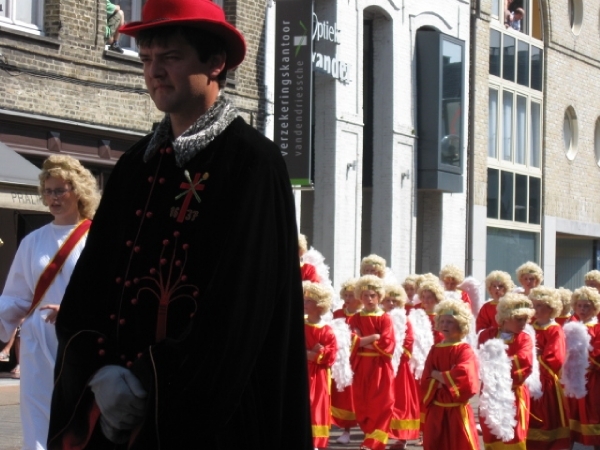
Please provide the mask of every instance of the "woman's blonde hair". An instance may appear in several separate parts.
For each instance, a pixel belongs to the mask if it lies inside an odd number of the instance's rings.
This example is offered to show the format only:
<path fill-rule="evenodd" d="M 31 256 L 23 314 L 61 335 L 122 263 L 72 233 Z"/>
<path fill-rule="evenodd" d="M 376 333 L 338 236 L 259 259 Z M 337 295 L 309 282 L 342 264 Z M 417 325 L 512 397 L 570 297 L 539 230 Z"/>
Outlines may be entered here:
<path fill-rule="evenodd" d="M 461 338 L 465 336 L 469 333 L 471 322 L 473 318 L 469 305 L 462 300 L 452 299 L 445 299 L 438 304 L 435 308 L 436 315 L 435 320 L 436 330 L 439 330 L 439 326 L 440 316 L 445 315 L 450 315 L 457 321 L 461 332 Z"/>
<path fill-rule="evenodd" d="M 420 298 L 421 293 L 425 291 L 429 291 L 434 294 L 436 298 L 438 303 L 442 302 L 445 298 L 444 291 L 442 287 L 439 283 L 431 280 L 426 280 L 420 284 L 417 292 Z"/>
<path fill-rule="evenodd" d="M 530 274 L 534 275 L 538 279 L 539 283 L 542 283 L 544 278 L 543 276 L 543 272 L 540 266 L 533 262 L 528 261 L 517 268 L 516 273 L 518 281 L 523 275 Z"/>
<path fill-rule="evenodd" d="M 589 301 L 592 305 L 594 309 L 594 315 L 598 315 L 600 312 L 600 293 L 594 288 L 584 286 L 575 290 L 572 295 L 571 300 L 571 305 L 574 311 L 577 301 Z"/>
<path fill-rule="evenodd" d="M 317 307 L 322 315 L 329 311 L 331 307 L 332 301 L 332 294 L 331 290 L 322 285 L 318 283 L 314 283 L 309 281 L 302 282 L 304 297 L 312 300 L 316 302 Z"/>
<path fill-rule="evenodd" d="M 41 172 L 39 175 L 39 192 L 42 197 L 43 205 L 48 206 L 46 199 L 42 194 L 45 188 L 45 182 L 49 177 L 60 178 L 72 186 L 72 192 L 78 197 L 78 210 L 81 217 L 88 219 L 92 219 L 98 206 L 100 199 L 100 195 L 95 177 L 76 159 L 67 155 L 50 155 L 43 163 Z"/>
<path fill-rule="evenodd" d="M 449 264 L 442 268 L 440 272 L 439 277 L 442 281 L 447 278 L 453 279 L 459 284 L 464 281 L 464 271 L 455 265 Z"/>
<path fill-rule="evenodd" d="M 530 290 L 529 299 L 533 301 L 535 300 L 544 303 L 552 309 L 551 318 L 555 318 L 561 314 L 563 308 L 563 304 L 558 293 L 556 289 L 544 286 L 539 286 Z"/>
<path fill-rule="evenodd" d="M 360 269 L 360 274 L 363 275 L 365 274 L 365 268 L 372 267 L 376 270 L 379 277 L 383 278 L 385 274 L 386 264 L 386 260 L 383 258 L 375 254 L 370 255 L 365 257 L 361 260 Z"/>
<path fill-rule="evenodd" d="M 529 320 L 534 314 L 535 312 L 532 306 L 532 302 L 523 294 L 510 292 L 501 297 L 497 306 L 496 321 L 501 326 L 503 322 L 514 317 L 527 316 Z"/>
<path fill-rule="evenodd" d="M 374 275 L 364 275 L 357 280 L 355 287 L 355 297 L 360 299 L 362 291 L 368 290 L 372 290 L 376 292 L 379 296 L 379 300 L 380 302 L 384 299 L 385 295 L 384 281 L 380 278 Z"/>
<path fill-rule="evenodd" d="M 562 304 L 562 310 L 560 316 L 565 316 L 572 310 L 571 304 L 571 300 L 573 293 L 572 291 L 563 287 L 557 288 L 557 294 Z"/>
<path fill-rule="evenodd" d="M 385 294 L 385 298 L 391 298 L 394 302 L 397 307 L 403 308 L 405 305 L 408 299 L 407 295 L 404 289 L 401 285 L 397 284 L 384 285 Z"/>
<path fill-rule="evenodd" d="M 489 273 L 485 280 L 486 286 L 486 290 L 488 290 L 493 282 L 500 282 L 505 288 L 508 293 L 513 290 L 515 286 L 512 280 L 510 275 L 506 272 L 498 270 L 496 270 Z"/>

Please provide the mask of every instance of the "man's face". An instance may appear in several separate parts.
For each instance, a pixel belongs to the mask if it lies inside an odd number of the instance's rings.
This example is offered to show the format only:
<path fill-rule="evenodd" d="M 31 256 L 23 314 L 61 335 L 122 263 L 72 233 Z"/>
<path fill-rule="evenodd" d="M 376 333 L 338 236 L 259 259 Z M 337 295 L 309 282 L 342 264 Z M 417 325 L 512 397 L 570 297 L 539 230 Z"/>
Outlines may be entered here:
<path fill-rule="evenodd" d="M 201 62 L 195 49 L 180 35 L 174 35 L 164 43 L 154 42 L 146 47 L 140 47 L 139 54 L 143 66 L 145 81 L 150 95 L 156 106 L 160 111 L 184 118 L 197 118 L 205 111 L 205 101 L 209 93 L 209 83 L 216 83 L 215 76 L 221 71 L 215 68 L 216 61 L 210 59 L 205 63 Z"/>

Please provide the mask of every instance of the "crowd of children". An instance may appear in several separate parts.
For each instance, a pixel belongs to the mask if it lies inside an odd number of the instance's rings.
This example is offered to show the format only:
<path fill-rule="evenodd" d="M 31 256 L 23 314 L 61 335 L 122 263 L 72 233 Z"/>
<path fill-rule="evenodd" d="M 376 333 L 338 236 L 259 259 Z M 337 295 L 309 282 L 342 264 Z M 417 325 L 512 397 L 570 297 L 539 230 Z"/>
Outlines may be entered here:
<path fill-rule="evenodd" d="M 309 364 L 310 394 L 315 449 L 327 448 L 331 423 L 344 430 L 336 442 L 349 444 L 351 427 L 358 426 L 364 435 L 360 450 L 406 449 L 407 441 L 416 440 L 427 450 L 475 450 L 480 448 L 479 433 L 483 438 L 485 449 L 538 450 L 568 450 L 576 442 L 600 449 L 600 402 L 594 400 L 600 393 L 600 328 L 597 317 L 600 313 L 600 271 L 590 271 L 585 278 L 586 285 L 574 291 L 544 287 L 542 268 L 529 261 L 517 269 L 518 289 L 507 272 L 492 270 L 484 282 L 490 299 L 479 308 L 478 299 L 466 292 L 462 271 L 454 266 L 443 267 L 439 278 L 432 274 L 409 275 L 401 285 L 394 280 L 382 257 L 371 255 L 361 261 L 361 278 L 344 281 L 339 292 L 341 307 L 330 309 L 335 296 L 331 288 L 313 280 L 304 282 L 306 348 Z M 330 369 L 346 357 L 354 375 L 351 384 L 331 382 Z M 335 322 L 345 325 L 352 337 L 338 346 Z M 479 426 L 475 422 L 469 399 L 479 394 Z"/>

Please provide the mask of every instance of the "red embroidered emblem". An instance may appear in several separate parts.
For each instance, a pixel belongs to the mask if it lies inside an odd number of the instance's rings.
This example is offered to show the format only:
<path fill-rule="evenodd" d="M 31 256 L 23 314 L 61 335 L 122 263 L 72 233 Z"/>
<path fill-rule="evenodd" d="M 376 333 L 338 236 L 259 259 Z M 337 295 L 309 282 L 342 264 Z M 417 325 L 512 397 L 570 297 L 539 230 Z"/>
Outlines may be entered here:
<path fill-rule="evenodd" d="M 201 199 L 196 191 L 204 191 L 205 185 L 201 184 L 209 178 L 209 172 L 201 173 L 196 173 L 193 182 L 189 173 L 186 169 L 183 174 L 189 182 L 182 182 L 179 187 L 186 190 L 175 197 L 176 201 L 185 196 L 185 198 L 182 205 L 176 220 L 177 222 L 181 223 L 183 222 L 189 207 L 193 195 L 200 204 Z"/>

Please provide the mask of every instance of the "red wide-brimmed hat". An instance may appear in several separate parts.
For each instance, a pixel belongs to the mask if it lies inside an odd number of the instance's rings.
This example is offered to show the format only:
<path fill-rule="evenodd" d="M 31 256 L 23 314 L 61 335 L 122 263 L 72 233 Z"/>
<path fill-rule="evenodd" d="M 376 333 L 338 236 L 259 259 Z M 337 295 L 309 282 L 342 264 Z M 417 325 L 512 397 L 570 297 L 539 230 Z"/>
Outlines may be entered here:
<path fill-rule="evenodd" d="M 223 10 L 210 0 L 148 0 L 142 9 L 142 21 L 131 22 L 122 26 L 119 31 L 124 34 L 135 37 L 142 30 L 163 26 L 176 25 L 193 26 L 211 33 L 220 38 L 225 44 L 227 57 L 225 69 L 235 68 L 243 61 L 246 51 L 246 43 L 241 33 L 232 25 L 226 21 Z"/>

